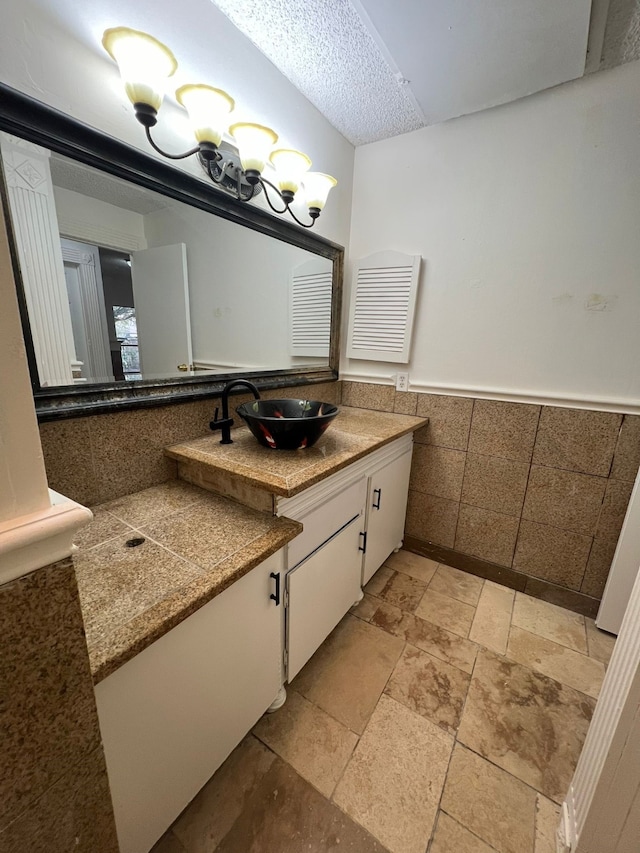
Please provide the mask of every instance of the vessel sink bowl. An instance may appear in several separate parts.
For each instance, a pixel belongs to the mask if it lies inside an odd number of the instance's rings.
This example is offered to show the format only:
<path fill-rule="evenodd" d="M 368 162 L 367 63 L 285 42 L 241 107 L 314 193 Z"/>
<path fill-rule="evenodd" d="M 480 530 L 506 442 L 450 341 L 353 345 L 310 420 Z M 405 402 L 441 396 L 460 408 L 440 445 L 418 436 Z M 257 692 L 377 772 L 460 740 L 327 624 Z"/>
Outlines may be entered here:
<path fill-rule="evenodd" d="M 252 433 L 261 445 L 274 449 L 296 450 L 311 447 L 329 426 L 338 413 L 337 406 L 325 402 L 302 399 L 269 399 L 244 403 L 236 408 L 237 413 L 245 420 Z"/>

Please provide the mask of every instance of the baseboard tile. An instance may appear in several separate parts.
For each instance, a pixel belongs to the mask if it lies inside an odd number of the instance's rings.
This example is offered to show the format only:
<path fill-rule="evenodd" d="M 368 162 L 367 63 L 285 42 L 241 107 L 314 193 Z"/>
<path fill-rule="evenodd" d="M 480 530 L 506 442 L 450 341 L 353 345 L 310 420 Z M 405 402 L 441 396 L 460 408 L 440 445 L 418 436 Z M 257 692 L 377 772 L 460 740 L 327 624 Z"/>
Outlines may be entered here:
<path fill-rule="evenodd" d="M 520 572 L 454 550 L 446 547 L 410 536 L 405 536 L 404 548 L 409 551 L 503 585 L 510 588 L 568 609 L 583 615 L 595 618 L 600 604 L 599 600 L 579 592 L 560 587 L 547 581 L 529 576 Z"/>

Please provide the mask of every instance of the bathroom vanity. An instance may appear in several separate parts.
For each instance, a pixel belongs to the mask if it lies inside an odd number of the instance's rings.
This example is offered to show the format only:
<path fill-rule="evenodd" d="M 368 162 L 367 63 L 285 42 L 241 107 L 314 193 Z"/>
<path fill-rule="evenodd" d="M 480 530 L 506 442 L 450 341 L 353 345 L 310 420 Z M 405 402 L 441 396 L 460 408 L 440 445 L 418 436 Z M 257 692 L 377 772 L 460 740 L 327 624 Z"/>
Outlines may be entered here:
<path fill-rule="evenodd" d="M 234 444 L 221 446 L 215 434 L 173 446 L 165 452 L 178 462 L 179 480 L 108 504 L 101 510 L 126 528 L 103 544 L 80 552 L 77 573 L 96 688 L 97 704 L 122 853 L 145 853 L 201 788 L 262 714 L 284 700 L 283 685 L 294 677 L 362 593 L 363 586 L 391 552 L 402 544 L 414 429 L 424 425 L 424 419 L 343 407 L 333 426 L 314 447 L 303 451 L 274 451 L 260 447 L 245 428 L 233 431 Z M 158 586 L 151 605 L 136 607 L 141 574 L 135 570 L 137 549 L 125 546 L 131 537 L 143 538 L 153 568 L 178 559 L 168 576 L 166 593 Z M 125 604 L 120 620 L 118 608 L 103 614 L 98 610 L 101 560 L 128 560 L 130 585 L 117 578 L 118 593 Z M 221 542 L 224 546 L 221 560 L 211 554 Z M 184 583 L 174 575 L 185 571 Z"/>

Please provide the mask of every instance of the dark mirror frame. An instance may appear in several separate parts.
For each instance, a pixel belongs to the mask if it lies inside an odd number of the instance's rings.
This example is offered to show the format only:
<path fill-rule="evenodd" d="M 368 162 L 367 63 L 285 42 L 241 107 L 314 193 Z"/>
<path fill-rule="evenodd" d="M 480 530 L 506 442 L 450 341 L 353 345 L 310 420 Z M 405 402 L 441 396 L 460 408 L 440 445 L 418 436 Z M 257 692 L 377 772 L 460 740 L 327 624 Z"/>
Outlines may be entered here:
<path fill-rule="evenodd" d="M 343 247 L 275 216 L 253 205 L 240 202 L 195 177 L 88 126 L 0 82 L 0 130 L 41 146 L 98 169 L 261 233 L 332 260 L 333 271 L 330 350 L 328 367 L 310 368 L 302 372 L 296 368 L 247 372 L 242 374 L 264 389 L 338 380 L 340 322 L 344 258 Z M 210 376 L 104 383 L 87 386 L 63 386 L 44 388 L 40 387 L 31 333 L 13 235 L 4 177 L 0 173 L 0 190 L 10 245 L 37 415 L 40 422 L 113 411 L 183 402 L 220 395 L 226 380 L 239 377 L 240 373 Z"/>

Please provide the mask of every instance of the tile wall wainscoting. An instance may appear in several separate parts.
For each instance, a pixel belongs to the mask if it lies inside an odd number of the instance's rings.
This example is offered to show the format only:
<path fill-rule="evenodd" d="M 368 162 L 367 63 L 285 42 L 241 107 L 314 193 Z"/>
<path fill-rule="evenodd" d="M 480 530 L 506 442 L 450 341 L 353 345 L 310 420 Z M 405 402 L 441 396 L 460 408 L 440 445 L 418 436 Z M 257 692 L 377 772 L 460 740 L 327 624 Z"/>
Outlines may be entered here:
<path fill-rule="evenodd" d="M 117 853 L 118 846 L 77 587 L 71 559 L 67 558 L 0 586 L 0 728 L 3 740 L 0 768 L 0 849 L 5 853 L 61 853 L 72 850 L 82 853 Z"/>
<path fill-rule="evenodd" d="M 640 462 L 640 416 L 549 406 L 410 392 L 396 392 L 392 386 L 343 381 L 342 404 L 428 417 L 429 425 L 416 432 L 407 515 L 405 547 L 515 588 L 593 616 L 597 611 Z"/>

